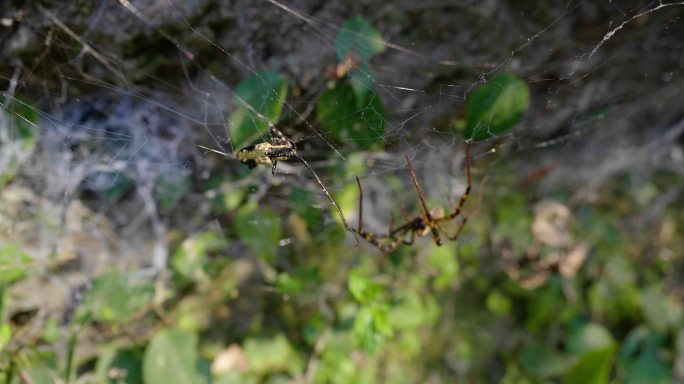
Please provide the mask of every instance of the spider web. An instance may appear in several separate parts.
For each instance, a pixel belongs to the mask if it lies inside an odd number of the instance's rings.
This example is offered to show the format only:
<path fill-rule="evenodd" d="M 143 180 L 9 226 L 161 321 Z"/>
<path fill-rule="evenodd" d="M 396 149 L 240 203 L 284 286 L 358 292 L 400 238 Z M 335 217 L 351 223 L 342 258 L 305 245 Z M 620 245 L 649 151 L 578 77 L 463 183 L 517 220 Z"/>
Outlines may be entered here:
<path fill-rule="evenodd" d="M 330 205 L 304 167 L 284 162 L 275 178 L 265 169 L 247 174 L 241 164 L 198 148 L 198 144 L 233 154 L 229 114 L 241 106 L 234 90 L 240 79 L 267 69 L 287 74 L 289 91 L 279 127 L 299 145 L 300 153 L 320 175 L 333 197 L 356 192 L 353 174 L 345 168 L 355 161 L 363 165 L 361 177 L 366 194 L 365 227 L 381 232 L 400 204 L 416 207 L 416 198 L 410 186 L 404 156 L 411 158 L 429 201 L 445 202 L 460 195 L 464 188 L 463 135 L 456 127 L 472 91 L 505 70 L 518 74 L 532 90 L 533 100 L 521 123 L 509 133 L 476 145 L 472 171 L 478 179 L 505 164 L 508 173 L 524 178 L 545 170 L 554 170 L 540 181 L 547 189 L 564 185 L 588 195 L 613 175 L 628 172 L 646 175 L 662 168 L 682 174 L 682 137 L 684 110 L 681 103 L 684 60 L 683 2 L 558 2 L 538 7 L 496 2 L 400 2 L 390 6 L 376 0 L 352 3 L 268 1 L 257 5 L 242 0 L 227 6 L 215 1 L 180 2 L 176 1 L 139 2 L 102 1 L 85 10 L 70 6 L 55 8 L 4 6 L 1 68 L 3 171 L 18 167 L 10 187 L 4 189 L 6 202 L 20 200 L 49 216 L 51 225 L 30 225 L 21 234 L 37 260 L 48 260 L 55 249 L 74 247 L 96 254 L 83 272 L 92 276 L 112 264 L 137 266 L 153 276 L 167 266 L 169 249 L 167 239 L 171 229 L 231 231 L 212 211 L 210 200 L 218 190 L 203 190 L 193 185 L 210 183 L 219 170 L 244 175 L 229 186 L 235 190 L 251 186 L 249 199 L 283 210 L 289 186 L 303 186 L 317 197 L 317 207 L 328 212 Z M 335 35 L 347 18 L 363 14 L 387 41 L 387 51 L 372 60 L 373 88 L 384 104 L 384 151 L 369 151 L 351 139 L 338 141 L 315 120 L 315 98 L 326 88 L 325 69 L 336 64 Z M 16 125 L 23 125 L 34 132 L 36 144 L 29 152 L 18 138 Z M 74 231 L 85 231 L 96 246 L 70 244 Z M 397 195 L 397 188 L 387 188 L 388 177 L 404 186 L 405 194 Z M 491 190 L 509 175 L 493 173 Z M 85 228 L 77 226 L 78 219 L 93 224 Z M 160 191 L 159 184 L 168 185 L 171 192 Z M 82 207 L 80 200 L 98 202 Z M 346 220 L 355 223 L 351 209 Z"/>

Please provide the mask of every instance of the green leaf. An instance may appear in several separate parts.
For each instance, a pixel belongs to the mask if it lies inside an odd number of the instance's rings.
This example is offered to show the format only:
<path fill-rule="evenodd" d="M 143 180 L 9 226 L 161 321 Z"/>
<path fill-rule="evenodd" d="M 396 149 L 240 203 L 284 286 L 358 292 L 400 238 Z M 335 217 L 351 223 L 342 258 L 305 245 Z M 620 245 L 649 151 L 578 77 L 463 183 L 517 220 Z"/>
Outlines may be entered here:
<path fill-rule="evenodd" d="M 7 344 L 11 339 L 11 330 L 10 325 L 6 323 L 2 323 L 0 326 L 0 351 L 2 351 Z"/>
<path fill-rule="evenodd" d="M 98 277 L 94 280 L 91 290 L 87 292 L 85 299 L 85 305 L 92 313 L 93 319 L 99 321 L 107 323 L 122 323 L 142 309 L 152 301 L 154 289 L 152 282 L 144 280 L 135 280 L 131 279 L 123 272 L 115 270 L 111 270 Z"/>
<path fill-rule="evenodd" d="M 588 323 L 582 327 L 568 338 L 567 343 L 567 348 L 569 353 L 577 355 L 581 355 L 594 350 L 608 347 L 613 345 L 615 341 L 607 328 L 600 324 L 596 323 Z"/>
<path fill-rule="evenodd" d="M 357 270 L 354 270 L 349 273 L 348 282 L 348 288 L 355 300 L 362 304 L 367 304 L 375 300 L 379 297 L 383 290 L 381 285 L 373 281 L 370 277 L 366 276 L 361 272 Z"/>
<path fill-rule="evenodd" d="M 143 360 L 143 376 L 145 384 L 156 384 L 179 383 L 190 384 L 206 382 L 196 367 L 198 362 L 196 348 L 198 340 L 197 335 L 189 332 L 178 330 L 163 330 L 154 336 L 146 349 Z"/>
<path fill-rule="evenodd" d="M 238 236 L 254 254 L 268 262 L 274 262 L 282 232 L 280 216 L 268 207 L 262 208 L 258 207 L 254 204 L 248 204 L 238 211 L 235 224 Z"/>
<path fill-rule="evenodd" d="M 143 384 L 142 369 L 142 362 L 143 356 L 142 351 L 135 349 L 131 349 L 117 350 L 113 348 L 108 348 L 100 354 L 96 364 L 95 375 L 99 382 L 108 382 L 114 384 L 124 383 L 127 384 Z"/>
<path fill-rule="evenodd" d="M 208 253 L 219 250 L 225 246 L 225 241 L 220 235 L 215 232 L 200 232 L 185 240 L 178 248 L 171 259 L 171 265 L 175 272 L 184 278 L 188 280 L 199 282 L 209 279 L 204 270 L 207 263 L 207 259 Z"/>
<path fill-rule="evenodd" d="M 383 305 L 370 305 L 361 307 L 356 315 L 353 328 L 357 340 L 361 347 L 370 352 L 375 352 L 384 340 L 393 336 L 394 330 L 389 319 L 387 306 Z"/>
<path fill-rule="evenodd" d="M 614 345 L 594 350 L 583 355 L 569 370 L 565 377 L 565 383 L 570 384 L 601 384 L 608 383 L 609 376 L 615 349 Z"/>
<path fill-rule="evenodd" d="M 472 92 L 468 100 L 466 115 L 466 127 L 464 133 L 465 139 L 472 139 L 477 141 L 487 139 L 506 132 L 519 122 L 530 102 L 530 92 L 526 83 L 514 74 L 510 73 L 503 73 L 487 83 L 480 86 Z"/>
<path fill-rule="evenodd" d="M 672 382 L 672 365 L 664 360 L 661 351 L 665 347 L 663 337 L 656 333 L 649 331 L 646 327 L 640 326 L 629 333 L 623 344 L 620 354 L 620 366 L 623 373 L 623 382 L 627 384 L 638 384 L 643 383 L 664 384 Z"/>
<path fill-rule="evenodd" d="M 235 89 L 234 97 L 237 108 L 230 116 L 230 134 L 234 147 L 237 149 L 267 133 L 270 123 L 275 124 L 279 118 L 287 93 L 287 85 L 285 76 L 275 72 L 264 71 L 255 73 L 242 80 Z"/>
<path fill-rule="evenodd" d="M 0 285 L 5 285 L 10 284 L 25 277 L 27 266 L 24 264 L 31 262 L 32 258 L 20 248 L 11 244 L 8 244 L 0 246 Z"/>
<path fill-rule="evenodd" d="M 364 98 L 359 99 L 350 84 L 344 83 L 337 83 L 331 88 L 326 89 L 319 99 L 316 108 L 317 118 L 326 129 L 339 141 L 349 141 L 364 149 L 381 149 L 384 143 L 384 135 L 385 113 L 382 102 L 376 93 L 369 89 Z"/>
<path fill-rule="evenodd" d="M 250 338 L 245 341 L 244 346 L 244 351 L 250 366 L 250 370 L 255 373 L 262 374 L 286 371 L 291 368 L 295 359 L 294 350 L 285 336 L 281 334 L 279 334 L 272 338 Z"/>
<path fill-rule="evenodd" d="M 486 302 L 486 306 L 488 310 L 500 316 L 508 315 L 511 311 L 512 307 L 512 302 L 510 298 L 497 290 L 493 290 L 487 295 Z"/>
<path fill-rule="evenodd" d="M 368 61 L 372 55 L 380 53 L 385 50 L 385 41 L 377 30 L 367 21 L 359 16 L 346 21 L 336 35 L 335 45 L 338 57 L 341 60 L 351 51 L 355 52 L 363 61 Z"/>

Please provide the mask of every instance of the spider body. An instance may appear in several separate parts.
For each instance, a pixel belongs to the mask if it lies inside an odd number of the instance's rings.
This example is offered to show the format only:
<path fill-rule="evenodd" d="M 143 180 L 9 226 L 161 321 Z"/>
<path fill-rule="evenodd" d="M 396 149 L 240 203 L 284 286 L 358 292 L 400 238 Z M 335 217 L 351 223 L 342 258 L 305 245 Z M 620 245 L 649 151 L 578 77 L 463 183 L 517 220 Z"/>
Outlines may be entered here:
<path fill-rule="evenodd" d="M 246 147 L 239 150 L 235 156 L 237 160 L 249 166 L 250 169 L 254 168 L 258 165 L 268 165 L 272 166 L 272 172 L 274 175 L 278 161 L 285 161 L 297 159 L 294 146 L 289 143 L 284 144 L 270 143 L 265 142 Z"/>
<path fill-rule="evenodd" d="M 424 196 L 414 172 L 410 159 L 406 155 L 406 160 L 410 175 L 420 203 L 422 214 L 411 219 L 404 211 L 404 224 L 396 228 L 393 227 L 394 221 L 393 216 L 386 234 L 376 234 L 363 229 L 363 191 L 360 181 L 357 176 L 357 183 L 359 190 L 359 204 L 358 227 L 351 229 L 367 241 L 384 252 L 391 252 L 401 244 L 412 245 L 416 236 L 422 237 L 430 233 L 437 247 L 443 245 L 441 225 L 459 217 L 462 218 L 453 235 L 443 234 L 451 241 L 457 240 L 469 217 L 460 214 L 471 190 L 471 173 L 470 166 L 471 142 L 467 142 L 466 150 L 467 187 L 465 191 L 451 213 L 447 214 L 434 214 L 429 211 L 425 202 Z"/>

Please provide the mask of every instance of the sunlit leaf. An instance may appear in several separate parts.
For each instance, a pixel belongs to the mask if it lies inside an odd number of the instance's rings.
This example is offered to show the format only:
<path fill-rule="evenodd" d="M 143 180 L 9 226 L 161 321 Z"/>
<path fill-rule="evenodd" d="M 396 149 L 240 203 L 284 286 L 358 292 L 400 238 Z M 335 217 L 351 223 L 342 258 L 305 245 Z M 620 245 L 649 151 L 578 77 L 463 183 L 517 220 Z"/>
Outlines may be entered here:
<path fill-rule="evenodd" d="M 2 323 L 1 325 L 0 323 L 0 350 L 1 352 L 10 340 L 11 338 L 11 330 L 10 325 L 6 323 Z"/>
<path fill-rule="evenodd" d="M 341 60 L 351 51 L 355 52 L 363 61 L 368 61 L 372 55 L 380 53 L 385 50 L 385 41 L 377 30 L 367 21 L 359 16 L 346 21 L 336 35 L 335 45 L 338 57 Z"/>
<path fill-rule="evenodd" d="M 482 140 L 490 138 L 506 132 L 519 122 L 529 105 L 530 99 L 530 92 L 526 83 L 514 74 L 510 73 L 502 73 L 487 83 L 480 86 L 471 93 L 468 99 L 466 114 L 466 128 L 464 132 L 465 139 Z"/>
<path fill-rule="evenodd" d="M 594 350 L 611 346 L 616 342 L 606 327 L 597 323 L 588 323 L 569 336 L 567 342 L 567 349 L 570 354 L 581 355 Z"/>
<path fill-rule="evenodd" d="M 382 286 L 374 281 L 369 277 L 359 271 L 355 270 L 349 273 L 348 284 L 349 291 L 358 302 L 364 304 L 370 303 L 378 298 L 382 291 Z"/>
<path fill-rule="evenodd" d="M 385 111 L 382 103 L 376 92 L 368 91 L 363 99 L 359 99 L 350 84 L 337 82 L 333 88 L 326 89 L 319 100 L 316 107 L 317 118 L 333 137 L 340 141 L 352 143 L 364 149 L 375 149 L 382 148 L 384 141 Z"/>
<path fill-rule="evenodd" d="M 197 369 L 197 354 L 196 350 L 198 339 L 195 334 L 179 330 L 163 330 L 155 335 L 145 350 L 143 362 L 143 376 L 145 384 L 187 383 L 185 384 L 207 383 Z"/>
<path fill-rule="evenodd" d="M 565 383 L 570 384 L 603 384 L 608 383 L 609 376 L 615 351 L 615 345 L 609 346 L 591 351 L 583 355 L 569 370 L 565 377 Z"/>
<path fill-rule="evenodd" d="M 185 240 L 178 248 L 171 259 L 171 265 L 176 272 L 181 276 L 186 279 L 194 281 L 201 281 L 208 278 L 203 269 L 207 263 L 207 258 L 209 253 L 220 249 L 225 246 L 225 241 L 220 235 L 215 232 L 200 232 Z"/>
<path fill-rule="evenodd" d="M 117 350 L 113 348 L 108 348 L 101 353 L 97 361 L 95 369 L 95 376 L 103 382 L 133 384 L 143 384 L 142 367 L 143 354 L 141 350 L 131 349 Z"/>
<path fill-rule="evenodd" d="M 152 301 L 154 289 L 152 281 L 146 280 L 138 280 L 130 278 L 126 273 L 115 270 L 111 270 L 93 280 L 92 287 L 86 294 L 85 301 L 85 305 L 91 312 L 94 320 L 109 323 L 122 323 L 142 309 Z"/>
<path fill-rule="evenodd" d="M 21 279 L 25 277 L 27 268 L 25 264 L 30 262 L 32 258 L 20 248 L 14 245 L 8 244 L 0 246 L 0 285 L 6 285 Z"/>
<path fill-rule="evenodd" d="M 235 223 L 236 230 L 240 239 L 245 243 L 254 254 L 268 262 L 274 261 L 281 237 L 281 217 L 268 207 L 257 207 L 253 204 L 242 207 L 238 212 Z"/>
<path fill-rule="evenodd" d="M 275 72 L 264 71 L 255 73 L 242 80 L 235 89 L 234 98 L 236 108 L 230 116 L 230 135 L 233 145 L 237 149 L 254 140 L 266 134 L 270 123 L 275 124 L 279 118 L 287 93 L 287 84 L 285 76 Z"/>
<path fill-rule="evenodd" d="M 620 366 L 623 373 L 624 383 L 629 384 L 651 383 L 658 384 L 672 383 L 672 365 L 663 359 L 661 351 L 665 346 L 663 337 L 653 332 L 642 326 L 635 329 L 629 333 L 623 344 L 620 354 Z"/>
<path fill-rule="evenodd" d="M 287 338 L 283 334 L 279 334 L 271 338 L 250 338 L 245 341 L 244 346 L 244 351 L 248 361 L 251 372 L 263 374 L 271 372 L 286 371 L 293 368 L 292 365 L 296 359 L 293 348 Z"/>

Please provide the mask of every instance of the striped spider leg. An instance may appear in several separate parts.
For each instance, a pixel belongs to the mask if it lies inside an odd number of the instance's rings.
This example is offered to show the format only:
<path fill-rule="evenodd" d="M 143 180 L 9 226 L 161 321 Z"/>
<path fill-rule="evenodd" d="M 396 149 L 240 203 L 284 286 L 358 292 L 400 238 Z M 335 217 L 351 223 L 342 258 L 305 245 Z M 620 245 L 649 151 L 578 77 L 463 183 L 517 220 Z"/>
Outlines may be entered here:
<path fill-rule="evenodd" d="M 470 194 L 472 185 L 471 170 L 471 142 L 468 140 L 466 148 L 466 159 L 467 185 L 465 191 L 451 213 L 440 217 L 434 217 L 428 208 L 421 188 L 415 175 L 410 158 L 406 156 L 407 166 L 415 189 L 417 193 L 421 209 L 421 215 L 410 219 L 404 211 L 404 224 L 393 229 L 394 220 L 392 216 L 387 234 L 376 234 L 363 229 L 363 191 L 360 180 L 356 178 L 359 191 L 359 203 L 358 226 L 354 231 L 371 244 L 384 252 L 390 252 L 396 249 L 400 244 L 412 245 L 416 236 L 422 237 L 431 232 L 433 240 L 437 246 L 443 245 L 442 234 L 450 241 L 456 241 L 459 237 L 468 220 L 468 216 L 462 214 L 462 210 Z M 460 221 L 453 235 L 446 234 L 440 226 L 460 217 Z"/>

